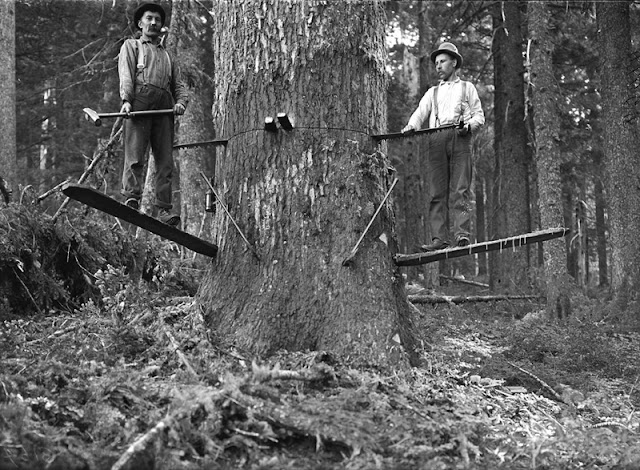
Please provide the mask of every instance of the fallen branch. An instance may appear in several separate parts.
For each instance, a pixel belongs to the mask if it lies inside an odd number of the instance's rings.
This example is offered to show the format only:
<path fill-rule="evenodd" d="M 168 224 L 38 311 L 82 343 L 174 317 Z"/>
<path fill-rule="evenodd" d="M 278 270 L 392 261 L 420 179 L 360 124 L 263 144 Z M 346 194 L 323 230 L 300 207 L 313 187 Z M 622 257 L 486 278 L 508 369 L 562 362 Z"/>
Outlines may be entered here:
<path fill-rule="evenodd" d="M 132 320 L 127 324 L 127 326 L 131 326 L 144 321 L 151 317 L 156 317 L 156 313 L 152 310 L 146 310 L 139 314 Z"/>
<path fill-rule="evenodd" d="M 223 348 L 213 344 L 212 344 L 210 340 L 209 342 L 212 348 L 216 351 L 220 353 L 228 356 L 236 360 L 247 363 L 247 358 L 244 357 L 231 351 L 228 351 L 224 349 Z"/>
<path fill-rule="evenodd" d="M 558 402 L 564 403 L 563 397 L 559 394 L 550 386 L 545 382 L 532 373 L 528 371 L 509 361 L 506 361 L 509 365 L 513 367 L 532 378 L 537 382 L 553 396 Z"/>
<path fill-rule="evenodd" d="M 260 366 L 253 362 L 252 367 L 253 378 L 259 382 L 264 382 L 272 380 L 288 380 L 311 381 L 319 381 L 336 379 L 333 369 L 329 366 L 325 364 L 319 363 L 308 369 L 304 369 L 299 371 L 286 370 L 282 370 L 276 367 L 272 369 Z"/>
<path fill-rule="evenodd" d="M 423 304 L 430 303 L 451 303 L 455 304 L 473 302 L 487 302 L 507 300 L 540 300 L 544 299 L 544 296 L 538 295 L 498 295 L 476 296 L 454 296 L 436 295 L 416 294 L 414 295 L 408 295 L 408 300 L 413 303 Z"/>
<path fill-rule="evenodd" d="M 62 187 L 63 186 L 71 181 L 71 177 L 68 177 L 66 180 L 61 183 L 60 183 L 52 188 L 36 198 L 36 203 L 39 203 L 48 197 L 55 192 L 61 189 Z"/>
<path fill-rule="evenodd" d="M 22 280 L 16 271 L 15 268 L 12 268 L 13 271 L 15 276 L 18 280 L 25 290 L 28 296 L 35 307 L 38 314 L 42 314 L 42 312 L 31 293 L 26 285 Z"/>
<path fill-rule="evenodd" d="M 116 462 L 111 468 L 111 470 L 120 470 L 125 468 L 129 468 L 128 463 L 138 454 L 146 451 L 147 447 L 153 445 L 157 437 L 172 426 L 174 421 L 178 418 L 186 416 L 190 410 L 182 410 L 178 417 L 176 416 L 168 416 L 163 420 L 159 422 L 149 431 L 134 442 Z"/>
<path fill-rule="evenodd" d="M 187 370 L 193 377 L 198 378 L 198 375 L 188 360 L 185 355 L 181 350 L 179 345 L 175 339 L 172 334 L 164 324 L 162 324 L 163 329 L 165 334 L 170 341 L 175 352 Z"/>
<path fill-rule="evenodd" d="M 633 434 L 635 434 L 635 432 L 628 426 L 615 420 L 616 419 L 609 419 L 607 418 L 606 420 L 602 422 L 589 425 L 589 427 L 594 428 L 609 427 L 611 426 L 616 427 L 620 427 Z"/>
<path fill-rule="evenodd" d="M 485 288 L 491 287 L 487 284 L 482 283 L 459 278 L 450 276 L 442 275 L 438 276 L 442 279 L 448 280 L 464 284 Z"/>
<path fill-rule="evenodd" d="M 114 133 L 112 129 L 112 135 L 105 146 L 97 151 L 95 156 L 90 164 L 78 180 L 78 184 L 82 184 L 88 177 L 103 157 L 109 153 L 122 134 L 123 130 L 123 126 L 122 126 Z M 55 223 L 56 221 L 70 201 L 68 196 L 63 202 L 51 220 Z M 114 129 L 121 119 L 118 119 L 114 125 Z"/>
<path fill-rule="evenodd" d="M 25 343 L 30 345 L 42 341 L 46 339 L 58 338 L 63 336 L 67 334 L 78 330 L 78 325 L 74 324 L 74 325 L 68 327 L 62 330 L 57 330 L 52 333 L 46 337 L 42 336 L 33 340 L 29 341 Z"/>

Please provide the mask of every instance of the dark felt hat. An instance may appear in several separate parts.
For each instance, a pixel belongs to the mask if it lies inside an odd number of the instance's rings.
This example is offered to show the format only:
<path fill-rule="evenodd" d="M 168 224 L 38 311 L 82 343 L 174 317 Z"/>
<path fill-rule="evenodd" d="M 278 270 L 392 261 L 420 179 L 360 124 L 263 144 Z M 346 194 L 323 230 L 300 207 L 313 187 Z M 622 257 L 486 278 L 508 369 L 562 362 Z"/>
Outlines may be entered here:
<path fill-rule="evenodd" d="M 436 56 L 442 53 L 445 53 L 453 57 L 457 60 L 456 68 L 458 69 L 462 66 L 463 60 L 462 56 L 459 53 L 457 47 L 453 44 L 449 42 L 445 42 L 440 45 L 438 49 L 432 52 L 430 56 L 431 61 L 435 63 Z"/>
<path fill-rule="evenodd" d="M 166 19 L 166 14 L 164 9 L 158 4 L 154 3 L 144 3 L 139 6 L 136 10 L 134 14 L 134 25 L 138 28 L 138 23 L 146 11 L 150 11 L 154 12 L 159 13 L 161 17 L 162 25 L 164 27 Z"/>

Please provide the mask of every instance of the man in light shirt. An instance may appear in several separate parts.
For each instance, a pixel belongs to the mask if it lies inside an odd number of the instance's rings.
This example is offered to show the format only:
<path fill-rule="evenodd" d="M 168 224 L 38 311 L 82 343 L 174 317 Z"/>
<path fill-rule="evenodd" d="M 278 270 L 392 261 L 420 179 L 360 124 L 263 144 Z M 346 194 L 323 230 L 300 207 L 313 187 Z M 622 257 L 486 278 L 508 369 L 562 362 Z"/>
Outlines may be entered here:
<path fill-rule="evenodd" d="M 466 246 L 470 244 L 470 216 L 473 205 L 471 188 L 472 176 L 471 137 L 485 122 L 484 114 L 476 88 L 472 83 L 461 80 L 458 76 L 458 71 L 462 65 L 463 59 L 456 46 L 448 42 L 443 42 L 439 48 L 431 53 L 430 57 L 435 66 L 440 82 L 425 93 L 402 133 L 409 135 L 419 129 L 424 121 L 428 118 L 428 128 L 432 128 L 452 125 L 456 126 L 429 135 L 427 155 L 427 174 L 430 198 L 429 217 L 432 239 L 431 243 L 420 246 L 423 251 L 434 251 L 450 247 L 447 222 L 450 203 L 453 228 L 453 240 L 456 246 Z"/>

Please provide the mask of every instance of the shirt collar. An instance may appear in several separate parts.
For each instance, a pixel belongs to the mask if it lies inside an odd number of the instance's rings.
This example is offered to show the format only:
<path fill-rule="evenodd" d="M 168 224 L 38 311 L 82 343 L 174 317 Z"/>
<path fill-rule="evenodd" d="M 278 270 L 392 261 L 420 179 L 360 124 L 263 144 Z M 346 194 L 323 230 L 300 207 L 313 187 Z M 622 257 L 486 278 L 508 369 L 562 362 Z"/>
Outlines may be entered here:
<path fill-rule="evenodd" d="M 459 76 L 455 76 L 457 77 L 452 81 L 440 81 L 439 86 L 450 84 L 451 85 L 457 83 L 461 80 Z"/>
<path fill-rule="evenodd" d="M 161 41 L 159 41 L 155 44 L 149 39 L 145 39 L 141 37 L 140 39 L 143 44 L 150 44 L 155 45 L 158 47 L 164 48 Z"/>

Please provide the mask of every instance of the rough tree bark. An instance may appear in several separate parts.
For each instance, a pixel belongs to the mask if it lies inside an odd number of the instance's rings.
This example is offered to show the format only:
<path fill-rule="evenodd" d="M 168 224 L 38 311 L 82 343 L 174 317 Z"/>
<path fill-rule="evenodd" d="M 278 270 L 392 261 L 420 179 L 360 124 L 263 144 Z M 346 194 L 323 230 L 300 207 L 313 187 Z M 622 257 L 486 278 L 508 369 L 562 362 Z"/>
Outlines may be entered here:
<path fill-rule="evenodd" d="M 631 60 L 630 1 L 620 1 L 618 2 L 597 2 L 596 7 L 600 68 L 603 115 L 605 126 L 605 143 L 604 147 L 608 198 L 611 251 L 611 286 L 617 298 L 621 300 L 636 297 L 640 287 L 640 192 L 637 182 L 640 177 L 640 161 L 637 157 L 638 139 L 638 116 L 635 106 L 636 97 L 634 93 L 632 67 L 638 65 Z"/>
<path fill-rule="evenodd" d="M 3 111 L 0 115 L 0 175 L 5 182 L 3 194 L 3 199 L 9 197 L 9 188 L 15 188 L 17 184 L 16 126 L 16 111 L 15 48 L 15 5 L 13 0 L 0 1 L 0 62 L 2 66 L 0 70 L 0 107 Z"/>
<path fill-rule="evenodd" d="M 221 249 L 199 292 L 200 302 L 213 340 L 227 341 L 260 355 L 280 350 L 329 350 L 342 359 L 361 364 L 402 365 L 415 358 L 411 312 L 400 276 L 391 259 L 395 248 L 393 212 L 388 201 L 371 227 L 350 267 L 342 265 L 370 220 L 393 179 L 388 170 L 384 144 L 378 146 L 369 135 L 386 131 L 384 13 L 381 1 L 330 2 L 249 0 L 241 2 L 216 2 L 214 8 L 216 91 L 213 114 L 215 128 L 230 141 L 216 168 L 217 187 L 230 213 L 260 258 L 254 257 L 231 222 L 220 210 L 216 214 L 216 243 Z M 295 130 L 275 133 L 264 131 L 264 118 L 284 111 L 294 120 Z"/>
<path fill-rule="evenodd" d="M 604 287 L 609 285 L 607 255 L 607 225 L 605 215 L 607 204 L 604 188 L 604 165 L 602 151 L 596 150 L 594 153 L 594 162 L 596 169 L 594 177 L 595 218 L 596 244 L 596 248 L 598 259 L 598 285 Z"/>
<path fill-rule="evenodd" d="M 475 176 L 476 218 L 476 223 L 475 230 L 477 243 L 481 243 L 487 240 L 486 233 L 486 207 L 485 200 L 486 190 L 485 183 L 486 179 L 479 169 L 477 164 Z M 488 255 L 485 253 L 480 253 L 477 255 L 478 273 L 479 276 L 486 276 L 487 272 L 487 263 Z"/>
<path fill-rule="evenodd" d="M 520 1 L 497 2 L 493 12 L 494 36 L 493 46 L 495 97 L 494 101 L 495 115 L 495 158 L 492 214 L 489 238 L 495 239 L 531 232 L 529 205 L 530 201 L 529 191 L 529 173 L 531 156 L 527 146 L 527 134 L 524 119 L 525 114 L 521 24 Z M 520 292 L 528 289 L 529 247 L 524 247 L 515 251 L 491 253 L 489 257 L 490 283 L 492 289 L 499 291 Z"/>
<path fill-rule="evenodd" d="M 560 136 L 560 123 L 558 106 L 562 101 L 558 83 L 554 75 L 552 61 L 554 49 L 554 44 L 551 38 L 550 12 L 544 2 L 534 1 L 528 3 L 528 28 L 532 42 L 530 62 L 530 79 L 533 90 L 532 96 L 534 112 L 533 118 L 535 130 L 535 161 L 537 169 L 541 226 L 547 228 L 563 226 L 564 222 L 562 199 L 562 182 L 560 170 L 561 161 Z M 543 243 L 543 260 L 545 277 L 547 304 L 547 312 L 550 317 L 567 317 L 570 312 L 570 296 L 572 285 L 567 270 L 565 240 L 555 239 Z"/>

